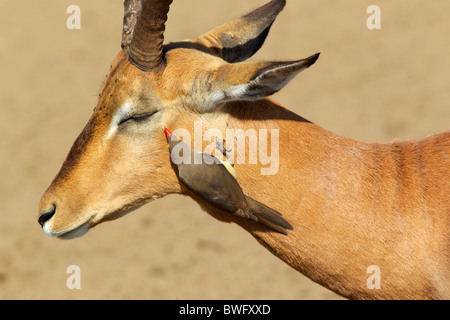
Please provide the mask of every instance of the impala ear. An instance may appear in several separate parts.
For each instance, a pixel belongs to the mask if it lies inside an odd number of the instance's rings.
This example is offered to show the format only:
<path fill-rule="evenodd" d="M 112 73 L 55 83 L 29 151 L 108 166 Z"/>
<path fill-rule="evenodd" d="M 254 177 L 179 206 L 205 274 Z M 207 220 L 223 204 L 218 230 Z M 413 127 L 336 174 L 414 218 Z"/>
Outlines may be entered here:
<path fill-rule="evenodd" d="M 224 60 L 231 63 L 240 62 L 246 60 L 258 51 L 263 44 L 276 17 L 282 10 L 286 4 L 286 0 L 273 0 L 265 5 L 241 17 L 224 24 L 197 38 L 194 42 L 202 45 L 206 47 L 208 52 L 216 56 L 220 57 Z"/>
<path fill-rule="evenodd" d="M 319 52 L 317 54 L 301 60 L 288 62 L 248 63 L 228 64 L 219 73 L 221 76 L 216 81 L 217 86 L 215 91 L 209 94 L 207 105 L 211 108 L 221 103 L 236 100 L 254 100 L 264 98 L 273 94 L 281 89 L 301 71 L 315 63 L 319 56 Z"/>

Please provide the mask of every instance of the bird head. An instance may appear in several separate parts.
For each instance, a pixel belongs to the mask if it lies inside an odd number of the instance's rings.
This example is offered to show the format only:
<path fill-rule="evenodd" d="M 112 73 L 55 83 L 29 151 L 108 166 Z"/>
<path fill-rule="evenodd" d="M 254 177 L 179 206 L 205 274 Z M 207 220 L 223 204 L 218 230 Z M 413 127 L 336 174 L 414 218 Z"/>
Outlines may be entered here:
<path fill-rule="evenodd" d="M 183 141 L 179 139 L 169 131 L 166 127 L 164 128 L 165 132 L 165 133 L 168 143 L 169 150 L 171 155 L 171 159 L 175 164 L 179 164 L 180 160 L 183 159 L 183 151 L 184 149 L 189 150 L 189 147 L 186 146 Z M 176 148 L 175 152 L 173 152 L 174 148 L 179 144 L 183 144 Z"/>

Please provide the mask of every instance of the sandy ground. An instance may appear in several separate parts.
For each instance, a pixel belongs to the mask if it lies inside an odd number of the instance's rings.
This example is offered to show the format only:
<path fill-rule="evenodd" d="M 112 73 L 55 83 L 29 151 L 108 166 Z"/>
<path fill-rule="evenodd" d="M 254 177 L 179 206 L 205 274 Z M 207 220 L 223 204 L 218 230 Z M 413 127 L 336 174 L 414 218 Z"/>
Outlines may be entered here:
<path fill-rule="evenodd" d="M 89 0 L 0 0 L 0 106 L 1 110 L 0 143 L 0 299 L 334 299 L 339 297 L 304 277 L 276 258 L 238 226 L 221 223 L 205 213 L 192 200 L 179 196 L 172 196 L 150 203 L 124 218 L 99 226 L 80 239 L 63 241 L 45 236 L 36 221 L 38 200 L 59 169 L 71 145 L 88 119 L 96 102 L 98 91 L 112 59 L 119 50 L 122 18 L 122 1 Z M 398 138 L 419 138 L 450 128 L 450 18 L 450 1 L 395 0 L 361 1 L 288 0 L 288 4 L 274 25 L 264 47 L 252 60 L 299 59 L 321 51 L 321 57 L 311 69 L 301 74 L 273 98 L 304 117 L 336 133 L 364 141 L 387 141 Z M 265 2 L 261 0 L 244 1 L 238 0 L 175 0 L 168 21 L 166 39 L 170 41 L 192 38 Z M 367 7 L 374 3 L 381 7 L 382 30 L 366 29 Z M 68 31 L 66 8 L 73 3 L 81 7 L 81 30 Z M 66 269 L 70 264 L 81 267 L 81 290 L 68 290 Z"/>

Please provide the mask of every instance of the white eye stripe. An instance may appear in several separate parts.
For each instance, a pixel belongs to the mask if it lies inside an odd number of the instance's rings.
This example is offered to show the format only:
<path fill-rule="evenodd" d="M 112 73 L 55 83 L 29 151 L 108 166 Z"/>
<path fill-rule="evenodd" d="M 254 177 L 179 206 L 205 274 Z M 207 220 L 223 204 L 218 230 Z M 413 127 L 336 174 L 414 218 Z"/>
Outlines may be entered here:
<path fill-rule="evenodd" d="M 109 139 L 117 130 L 120 123 L 125 119 L 129 117 L 130 117 L 130 111 L 131 109 L 129 103 L 125 103 L 123 106 L 118 109 L 113 117 L 111 122 L 110 127 L 106 136 L 106 139 Z"/>

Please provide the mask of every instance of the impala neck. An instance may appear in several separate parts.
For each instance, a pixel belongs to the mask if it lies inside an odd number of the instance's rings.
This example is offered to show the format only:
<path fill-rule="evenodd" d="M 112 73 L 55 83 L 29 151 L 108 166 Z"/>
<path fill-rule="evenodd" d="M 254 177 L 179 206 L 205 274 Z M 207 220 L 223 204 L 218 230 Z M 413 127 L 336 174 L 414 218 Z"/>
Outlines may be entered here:
<path fill-rule="evenodd" d="M 239 182 L 246 194 L 281 212 L 295 229 L 286 236 L 271 232 L 251 222 L 217 211 L 206 204 L 202 204 L 210 214 L 223 221 L 234 221 L 247 230 L 263 245 L 278 257 L 314 281 L 345 297 L 352 298 L 416 298 L 429 297 L 437 281 L 449 273 L 439 269 L 438 262 L 433 264 L 427 250 L 428 243 L 437 240 L 445 243 L 449 240 L 433 238 L 437 221 L 432 221 L 421 213 L 424 206 L 420 185 L 415 182 L 421 174 L 416 160 L 420 150 L 418 143 L 409 142 L 390 144 L 367 144 L 344 138 L 323 129 L 298 116 L 269 100 L 229 103 L 223 108 L 224 114 L 228 114 L 227 128 L 240 129 L 279 129 L 279 165 L 277 174 L 261 175 L 262 164 L 235 164 Z M 448 257 L 436 257 L 441 262 L 448 262 Z M 448 248 L 443 248 L 443 252 L 448 252 Z M 428 228 L 419 228 L 425 224 Z M 422 266 L 417 259 L 421 259 Z"/>

